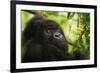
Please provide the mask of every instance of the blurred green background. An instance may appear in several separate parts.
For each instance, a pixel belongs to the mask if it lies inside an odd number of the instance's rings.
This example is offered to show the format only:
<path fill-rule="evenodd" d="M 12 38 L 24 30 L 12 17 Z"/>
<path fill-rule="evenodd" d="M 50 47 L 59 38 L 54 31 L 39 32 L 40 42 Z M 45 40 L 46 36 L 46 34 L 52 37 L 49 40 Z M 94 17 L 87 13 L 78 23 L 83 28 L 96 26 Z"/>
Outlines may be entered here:
<path fill-rule="evenodd" d="M 79 50 L 82 55 L 83 56 L 88 59 L 89 57 L 90 59 L 90 14 L 88 13 L 70 12 L 66 12 L 60 11 L 61 12 L 55 11 L 36 11 L 34 12 L 39 12 L 44 15 L 48 17 L 47 18 L 55 21 L 62 27 L 64 34 L 68 42 L 68 52 L 72 54 L 78 50 Z M 33 16 L 34 18 L 34 15 L 28 12 L 26 12 L 22 10 L 21 13 L 22 29 L 21 27 L 22 32 L 23 32 L 26 26 L 27 21 L 31 19 Z M 24 50 L 21 51 L 24 52 Z"/>

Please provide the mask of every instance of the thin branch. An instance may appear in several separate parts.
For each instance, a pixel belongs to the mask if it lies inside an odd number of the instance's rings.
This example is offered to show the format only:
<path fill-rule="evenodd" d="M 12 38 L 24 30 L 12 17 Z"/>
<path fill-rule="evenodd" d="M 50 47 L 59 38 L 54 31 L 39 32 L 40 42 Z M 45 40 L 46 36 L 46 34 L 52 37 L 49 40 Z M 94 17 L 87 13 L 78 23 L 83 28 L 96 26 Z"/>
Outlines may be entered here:
<path fill-rule="evenodd" d="M 42 15 L 44 14 L 40 11 L 37 11 L 29 10 L 21 10 L 35 15 Z"/>
<path fill-rule="evenodd" d="M 69 44 L 75 47 L 80 48 L 81 48 L 81 47 L 68 41 L 67 40 L 68 44 Z"/>

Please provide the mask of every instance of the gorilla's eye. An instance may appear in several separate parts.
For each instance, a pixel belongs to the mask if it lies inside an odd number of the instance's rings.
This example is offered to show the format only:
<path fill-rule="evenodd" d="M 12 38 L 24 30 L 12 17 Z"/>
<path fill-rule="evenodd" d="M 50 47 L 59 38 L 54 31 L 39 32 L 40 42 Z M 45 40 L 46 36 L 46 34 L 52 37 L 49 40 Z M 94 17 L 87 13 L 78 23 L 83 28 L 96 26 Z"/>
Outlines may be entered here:
<path fill-rule="evenodd" d="M 47 33 L 50 33 L 50 30 L 47 30 Z"/>
<path fill-rule="evenodd" d="M 56 32 L 52 35 L 54 35 L 54 38 L 59 39 L 63 38 L 63 36 L 60 32 Z"/>
<path fill-rule="evenodd" d="M 45 30 L 44 32 L 47 37 L 50 37 L 52 35 L 50 30 Z"/>

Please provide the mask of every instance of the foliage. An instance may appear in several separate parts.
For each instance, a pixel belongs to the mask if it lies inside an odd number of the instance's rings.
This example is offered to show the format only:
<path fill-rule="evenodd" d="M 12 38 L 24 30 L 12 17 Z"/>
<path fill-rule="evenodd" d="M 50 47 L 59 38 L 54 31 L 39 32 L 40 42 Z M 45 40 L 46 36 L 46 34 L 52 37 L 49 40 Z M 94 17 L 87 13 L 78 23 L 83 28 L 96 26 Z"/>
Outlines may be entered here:
<path fill-rule="evenodd" d="M 47 16 L 47 18 L 55 21 L 58 23 L 59 23 L 59 24 L 62 28 L 67 41 L 68 41 L 68 49 L 71 54 L 75 53 L 78 49 L 85 58 L 89 58 L 90 56 L 90 14 L 88 13 L 70 12 L 65 12 L 61 11 L 63 12 L 53 11 L 39 11 L 42 12 L 43 15 Z M 30 13 L 22 11 L 22 17 L 21 15 L 22 19 L 22 30 L 23 32 L 26 26 L 26 24 L 29 19 L 34 16 L 35 15 L 33 15 Z"/>

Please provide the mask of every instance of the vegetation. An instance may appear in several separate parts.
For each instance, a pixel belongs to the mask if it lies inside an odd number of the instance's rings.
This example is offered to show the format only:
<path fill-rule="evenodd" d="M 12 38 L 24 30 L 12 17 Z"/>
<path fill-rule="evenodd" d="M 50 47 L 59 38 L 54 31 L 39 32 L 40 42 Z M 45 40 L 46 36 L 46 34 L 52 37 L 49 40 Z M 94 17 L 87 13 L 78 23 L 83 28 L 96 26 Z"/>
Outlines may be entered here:
<path fill-rule="evenodd" d="M 59 24 L 63 30 L 65 36 L 67 41 L 68 41 L 68 49 L 69 53 L 73 54 L 78 51 L 80 51 L 80 52 L 85 58 L 89 58 L 90 56 L 90 14 L 88 13 L 70 12 L 65 12 L 61 11 L 63 12 L 53 11 L 29 11 L 31 12 L 23 11 L 23 10 L 21 11 L 22 15 L 21 18 L 22 16 L 22 30 L 23 32 L 26 26 L 27 21 L 33 17 L 34 17 L 34 13 L 33 15 L 32 12 L 36 12 L 41 14 L 47 16 L 47 18 L 55 21 L 58 23 L 59 23 Z"/>

